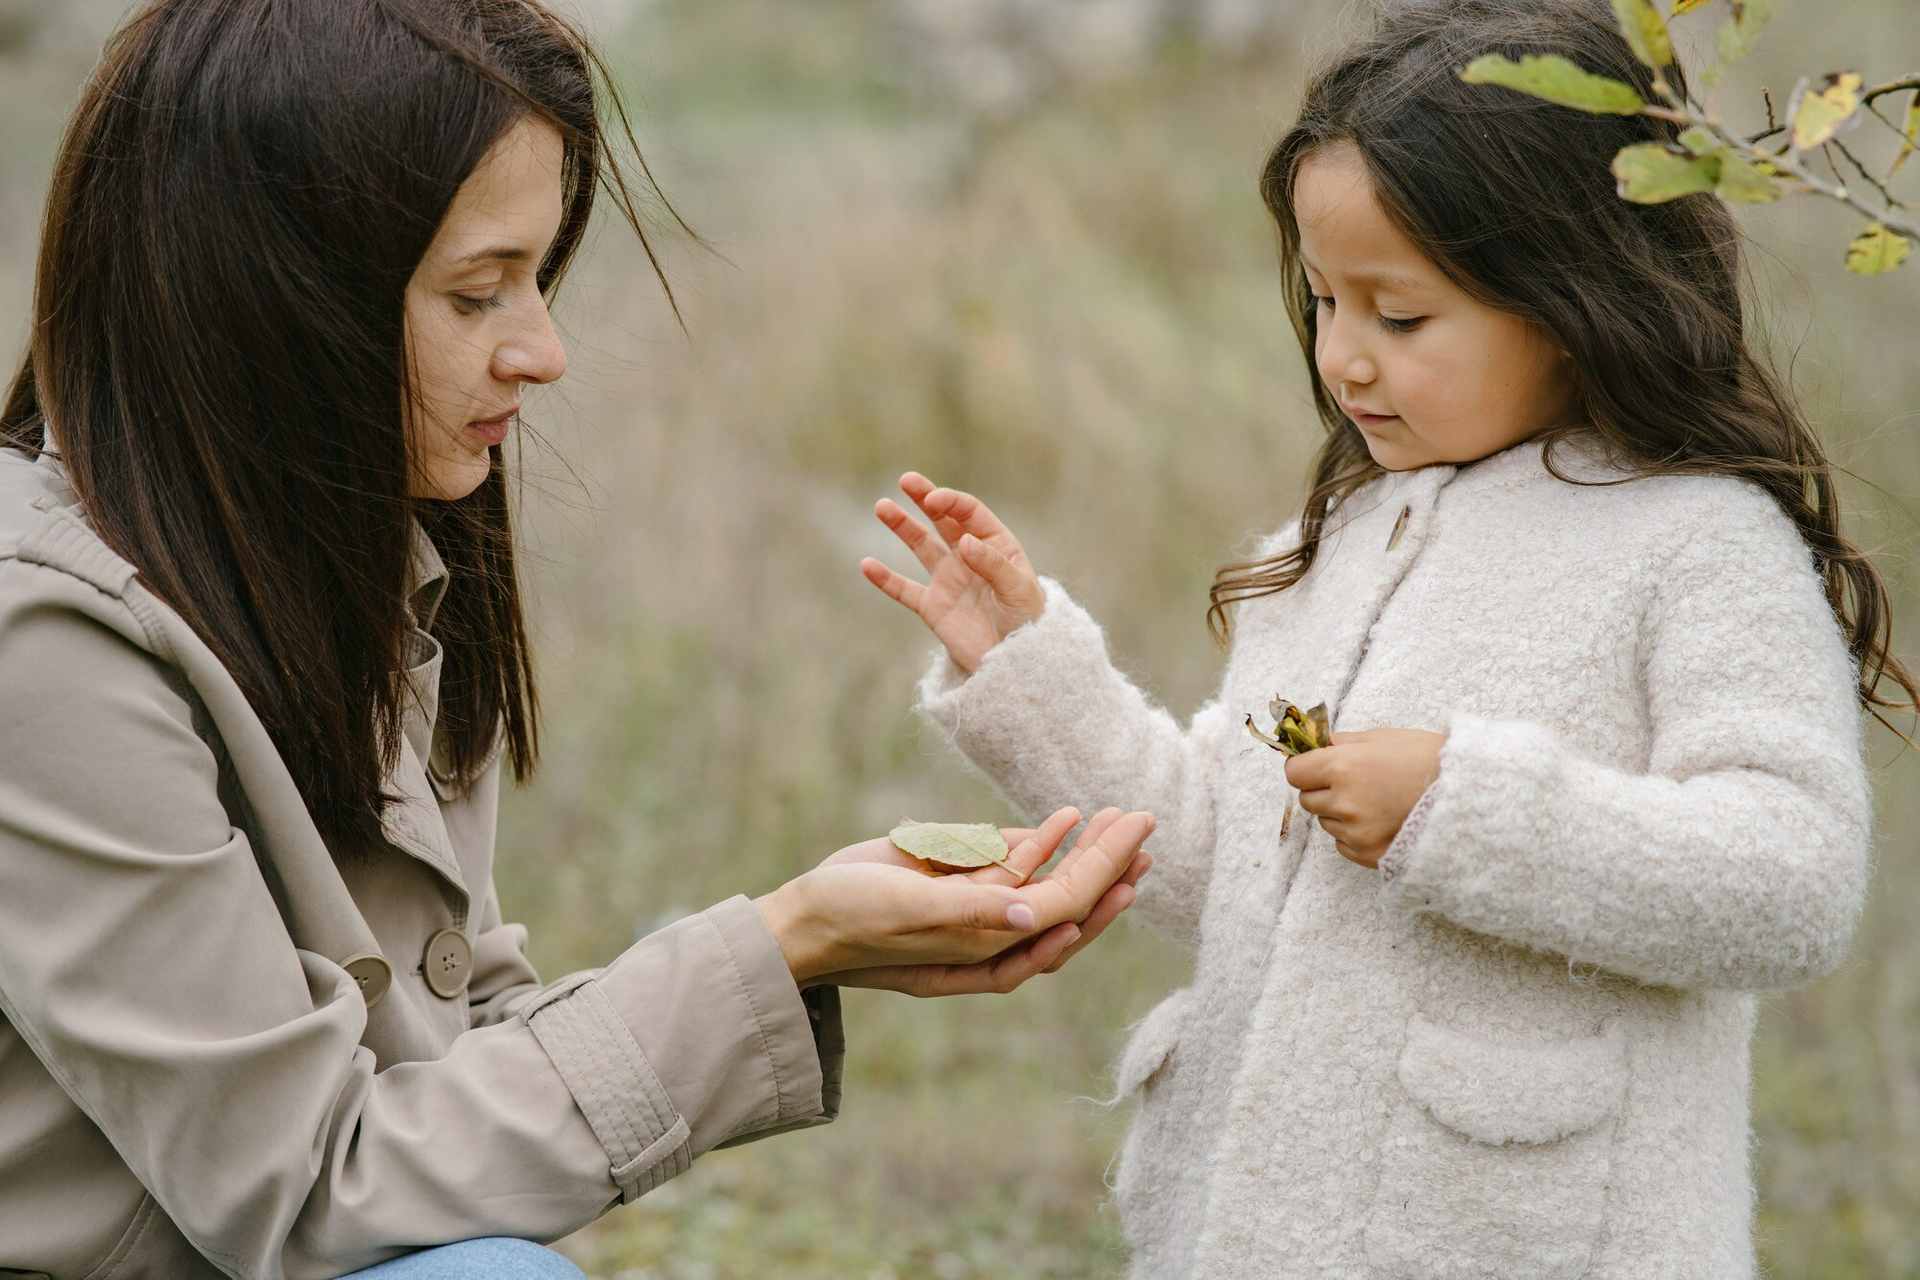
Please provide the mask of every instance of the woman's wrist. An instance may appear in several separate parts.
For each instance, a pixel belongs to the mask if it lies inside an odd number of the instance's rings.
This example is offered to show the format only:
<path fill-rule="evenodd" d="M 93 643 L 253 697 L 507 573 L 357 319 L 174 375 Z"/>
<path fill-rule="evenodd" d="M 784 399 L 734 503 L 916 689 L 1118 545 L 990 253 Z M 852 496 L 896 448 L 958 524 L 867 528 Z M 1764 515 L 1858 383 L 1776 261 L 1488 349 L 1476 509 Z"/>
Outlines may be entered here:
<path fill-rule="evenodd" d="M 755 900 L 754 904 L 768 925 L 798 986 L 805 989 L 815 977 L 832 970 L 828 960 L 832 943 L 823 921 L 810 907 L 808 889 L 802 876 Z"/>

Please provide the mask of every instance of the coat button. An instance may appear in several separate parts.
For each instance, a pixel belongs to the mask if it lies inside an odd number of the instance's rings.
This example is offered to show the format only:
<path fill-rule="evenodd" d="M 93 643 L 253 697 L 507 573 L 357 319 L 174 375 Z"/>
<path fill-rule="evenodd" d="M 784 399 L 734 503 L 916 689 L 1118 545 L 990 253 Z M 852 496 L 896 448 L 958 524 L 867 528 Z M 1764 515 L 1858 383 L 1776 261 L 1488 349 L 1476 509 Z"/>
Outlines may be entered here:
<path fill-rule="evenodd" d="M 391 986 L 393 972 L 388 960 L 376 953 L 359 953 L 342 962 L 342 967 L 356 982 L 369 1010 L 378 1003 Z"/>
<path fill-rule="evenodd" d="M 438 996 L 450 999 L 460 995 L 467 987 L 473 967 L 473 956 L 470 942 L 460 930 L 449 928 L 436 933 L 429 941 L 423 956 L 423 974 L 430 989 Z"/>
<path fill-rule="evenodd" d="M 1393 527 L 1387 545 L 1387 550 L 1390 552 L 1395 549 L 1400 542 L 1411 514 L 1411 506 L 1404 506 Z"/>

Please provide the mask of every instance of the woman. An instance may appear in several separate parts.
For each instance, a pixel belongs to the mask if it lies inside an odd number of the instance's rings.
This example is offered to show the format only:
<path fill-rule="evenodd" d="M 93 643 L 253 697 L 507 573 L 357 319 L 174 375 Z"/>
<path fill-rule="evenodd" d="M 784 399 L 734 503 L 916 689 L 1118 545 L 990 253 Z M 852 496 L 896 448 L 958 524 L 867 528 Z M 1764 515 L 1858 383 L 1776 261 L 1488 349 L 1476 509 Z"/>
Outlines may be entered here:
<path fill-rule="evenodd" d="M 931 994 L 1010 989 L 1086 945 L 1130 902 L 1151 817 L 1102 813 L 1052 876 L 1018 888 L 1001 870 L 939 878 L 871 840 L 756 901 L 734 898 L 644 939 L 606 967 L 542 986 L 492 889 L 493 814 L 505 760 L 523 780 L 535 764 L 535 700 L 499 451 L 527 385 L 554 381 L 566 367 L 546 302 L 579 242 L 603 177 L 640 228 L 596 121 L 595 59 L 575 32 L 525 0 L 154 0 L 112 41 L 65 138 L 49 198 L 29 352 L 0 418 L 0 1075 L 0 1270 L 50 1276 L 338 1276 L 421 1248 L 490 1237 L 552 1240 L 681 1172 L 706 1149 L 830 1121 L 839 1107 L 838 984 Z M 434 1274 L 552 1274 L 557 1254 L 486 1241 L 440 1254 Z M 1068 809 L 1016 841 L 1020 871 L 1043 863 L 1079 817 Z"/>

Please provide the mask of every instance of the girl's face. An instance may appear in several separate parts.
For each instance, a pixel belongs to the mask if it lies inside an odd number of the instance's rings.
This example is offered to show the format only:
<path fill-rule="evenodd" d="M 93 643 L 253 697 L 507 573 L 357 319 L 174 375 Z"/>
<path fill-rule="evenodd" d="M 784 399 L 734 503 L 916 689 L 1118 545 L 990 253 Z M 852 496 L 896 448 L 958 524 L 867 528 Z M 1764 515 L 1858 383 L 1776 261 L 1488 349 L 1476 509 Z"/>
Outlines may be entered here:
<path fill-rule="evenodd" d="M 1574 377 L 1570 358 L 1532 324 L 1475 300 L 1448 279 L 1388 218 L 1377 199 L 1358 148 L 1344 142 L 1317 148 L 1300 163 L 1294 201 L 1302 266 L 1317 302 L 1315 358 L 1320 375 L 1362 434 L 1376 463 L 1389 470 L 1407 470 L 1437 463 L 1467 463 L 1505 449 L 1543 428 L 1572 421 Z"/>
<path fill-rule="evenodd" d="M 562 218 L 562 140 L 546 122 L 528 118 L 509 128 L 463 183 L 406 289 L 405 312 L 411 382 L 415 498 L 456 499 L 473 492 L 489 473 L 490 447 L 502 443 L 520 407 L 524 385 L 552 382 L 563 375 L 567 362 L 535 275 L 558 233 Z"/>

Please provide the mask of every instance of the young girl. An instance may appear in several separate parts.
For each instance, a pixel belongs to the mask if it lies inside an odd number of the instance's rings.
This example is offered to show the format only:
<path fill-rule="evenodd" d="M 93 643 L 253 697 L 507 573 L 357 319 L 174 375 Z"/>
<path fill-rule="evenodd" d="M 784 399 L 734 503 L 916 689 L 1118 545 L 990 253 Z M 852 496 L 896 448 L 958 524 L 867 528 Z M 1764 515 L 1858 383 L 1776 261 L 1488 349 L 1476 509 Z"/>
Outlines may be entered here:
<path fill-rule="evenodd" d="M 1858 711 L 1884 677 L 1915 693 L 1887 645 L 1882 581 L 1840 532 L 1828 463 L 1785 389 L 1751 349 L 1743 329 L 1734 225 L 1707 195 L 1644 208 L 1617 199 L 1607 162 L 1623 144 L 1674 137 L 1658 120 L 1587 115 L 1457 79 L 1477 55 L 1558 52 L 1601 74 L 1648 85 L 1601 0 L 1410 0 L 1312 79 L 1300 119 L 1272 150 L 1261 189 L 1279 228 L 1287 295 L 1327 434 L 1302 516 L 1214 582 L 1212 620 L 1234 640 L 1219 695 L 1183 730 L 1114 670 L 1097 627 L 977 500 L 909 474 L 902 483 L 934 531 L 886 501 L 877 510 L 930 574 L 925 584 L 866 561 L 870 580 L 925 619 L 947 650 L 920 687 L 924 707 L 1021 808 L 1110 799 L 1157 813 L 1159 873 L 1140 910 L 1197 945 L 1194 979 L 1145 1018 L 1118 1065 L 1119 1087 L 1145 1096 L 1118 1165 L 1116 1192 L 1137 1275 L 1719 1279 L 1753 1274 L 1748 1099 L 1755 992 L 1807 982 L 1840 962 L 1868 880 L 1870 810 Z M 1331 708 L 1334 745 L 1284 762 L 1247 736 L 1273 696 Z"/>

